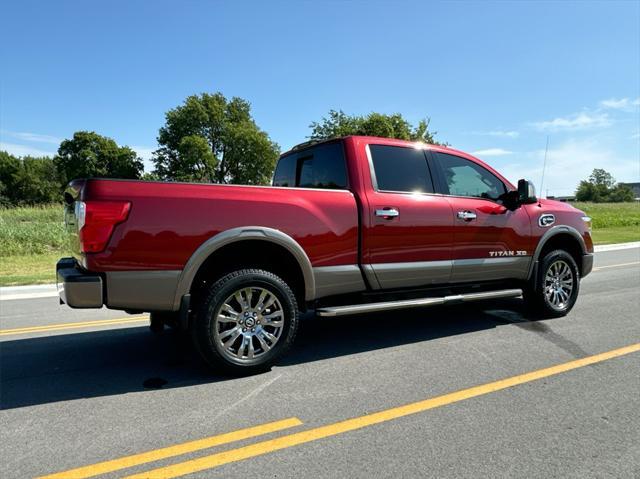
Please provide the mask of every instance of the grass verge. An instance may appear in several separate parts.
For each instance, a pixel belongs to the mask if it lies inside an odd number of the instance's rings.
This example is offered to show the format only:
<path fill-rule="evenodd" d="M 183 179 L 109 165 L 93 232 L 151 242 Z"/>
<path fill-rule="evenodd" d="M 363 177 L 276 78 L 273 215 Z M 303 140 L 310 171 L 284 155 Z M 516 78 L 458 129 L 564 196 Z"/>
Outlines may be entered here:
<path fill-rule="evenodd" d="M 55 269 L 56 262 L 64 255 L 60 253 L 50 253 L 48 254 L 39 254 L 28 256 L 11 256 L 2 258 L 2 264 L 0 268 L 0 286 L 10 286 L 34 284 L 44 284 L 55 283 L 56 280 Z"/>
<path fill-rule="evenodd" d="M 63 223 L 63 210 L 62 205 L 49 205 L 38 207 L 23 207 L 0 209 L 0 286 L 49 283 L 55 282 L 55 264 L 60 257 L 69 255 L 70 250 Z"/>

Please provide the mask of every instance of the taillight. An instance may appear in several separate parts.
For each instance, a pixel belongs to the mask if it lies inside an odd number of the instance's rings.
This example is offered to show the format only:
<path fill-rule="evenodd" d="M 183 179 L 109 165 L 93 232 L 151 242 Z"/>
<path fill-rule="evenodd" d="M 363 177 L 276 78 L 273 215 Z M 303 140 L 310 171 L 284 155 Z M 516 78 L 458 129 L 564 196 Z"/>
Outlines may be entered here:
<path fill-rule="evenodd" d="M 76 202 L 76 215 L 79 232 L 79 238 L 82 252 L 87 253 L 98 253 L 104 250 L 116 225 L 126 220 L 132 203 L 124 201 L 85 201 L 87 202 Z"/>

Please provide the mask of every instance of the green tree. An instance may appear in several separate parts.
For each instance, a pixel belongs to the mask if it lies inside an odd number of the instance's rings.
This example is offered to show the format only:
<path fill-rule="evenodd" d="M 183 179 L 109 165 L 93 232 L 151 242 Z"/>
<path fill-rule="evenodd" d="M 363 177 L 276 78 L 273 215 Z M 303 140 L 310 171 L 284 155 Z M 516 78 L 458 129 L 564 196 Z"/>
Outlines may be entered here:
<path fill-rule="evenodd" d="M 119 147 L 113 139 L 102 136 L 94 132 L 84 131 L 74 133 L 73 138 L 62 142 L 58 150 L 58 155 L 53 159 L 61 177 L 63 184 L 75 178 L 89 178 L 93 177 L 139 179 L 143 170 L 143 163 L 135 151 L 126 146 Z"/>
<path fill-rule="evenodd" d="M 5 151 L 0 151 L 0 206 L 9 206 L 13 204 L 15 199 L 14 190 L 14 178 L 20 169 L 20 160 L 14 156 Z"/>
<path fill-rule="evenodd" d="M 21 167 L 15 174 L 13 188 L 15 197 L 14 204 L 43 204 L 56 202 L 60 202 L 62 198 L 60 187 L 61 183 L 57 169 L 52 158 L 46 157 L 38 157 L 40 158 L 26 156 L 20 159 Z"/>
<path fill-rule="evenodd" d="M 279 148 L 264 131 L 260 130 L 251 115 L 249 103 L 243 99 L 235 97 L 228 101 L 221 93 L 205 94 L 189 96 L 183 104 L 166 112 L 166 124 L 160 128 L 158 139 L 160 147 L 154 154 L 155 172 L 160 178 L 168 180 L 247 184 L 265 184 L 270 180 L 279 152 Z"/>
<path fill-rule="evenodd" d="M 634 201 L 635 197 L 633 191 L 629 186 L 622 184 L 618 183 L 611 191 L 609 195 L 609 201 L 614 202 L 630 202 Z"/>
<path fill-rule="evenodd" d="M 60 201 L 60 180 L 53 160 L 47 157 L 37 158 L 29 156 L 18 158 L 4 151 L 0 153 L 0 206 L 10 206 L 49 203 Z"/>
<path fill-rule="evenodd" d="M 162 179 L 154 172 L 145 172 L 141 177 L 140 179 L 146 181 L 162 181 Z"/>
<path fill-rule="evenodd" d="M 423 119 L 416 126 L 412 126 L 401 114 L 397 113 L 391 115 L 373 112 L 365 116 L 347 115 L 341 110 L 330 110 L 327 117 L 323 117 L 321 121 L 311 123 L 312 132 L 309 138 L 313 140 L 320 140 L 350 135 L 362 135 L 383 137 L 422 142 L 432 144 L 442 144 L 435 140 L 436 132 L 429 130 L 429 119 Z"/>
<path fill-rule="evenodd" d="M 626 185 L 620 183 L 616 184 L 614 177 L 604 169 L 594 169 L 592 173 L 587 180 L 581 181 L 576 192 L 576 198 L 578 201 L 605 202 L 619 202 L 634 201 L 633 191 Z"/>
<path fill-rule="evenodd" d="M 595 185 L 590 182 L 586 180 L 582 180 L 579 185 L 576 191 L 576 201 L 582 201 L 601 202 L 601 197 Z"/>

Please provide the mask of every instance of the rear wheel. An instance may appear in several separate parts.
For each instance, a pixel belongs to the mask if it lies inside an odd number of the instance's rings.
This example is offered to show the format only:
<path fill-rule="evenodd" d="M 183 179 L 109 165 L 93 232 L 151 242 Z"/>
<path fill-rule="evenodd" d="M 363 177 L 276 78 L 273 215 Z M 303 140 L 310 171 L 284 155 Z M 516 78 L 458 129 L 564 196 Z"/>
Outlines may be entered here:
<path fill-rule="evenodd" d="M 291 345 L 295 337 L 298 325 L 298 311 L 295 296 L 287 284 L 277 276 L 269 272 L 261 270 L 245 269 L 228 274 L 214 283 L 210 288 L 199 308 L 192 327 L 192 337 L 197 349 L 205 361 L 213 368 L 234 374 L 251 374 L 268 370 L 274 363 Z"/>
<path fill-rule="evenodd" d="M 555 250 L 549 252 L 541 259 L 537 273 L 524 290 L 524 298 L 528 308 L 544 317 L 558 317 L 565 316 L 573 307 L 578 297 L 580 281 L 578 268 L 572 256 L 564 250 Z"/>

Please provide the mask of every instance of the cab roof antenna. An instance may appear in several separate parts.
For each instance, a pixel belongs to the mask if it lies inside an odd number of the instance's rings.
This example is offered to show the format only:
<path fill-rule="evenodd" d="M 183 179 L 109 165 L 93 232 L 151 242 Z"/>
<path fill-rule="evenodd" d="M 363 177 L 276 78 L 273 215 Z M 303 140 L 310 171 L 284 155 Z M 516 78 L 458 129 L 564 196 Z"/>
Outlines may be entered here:
<path fill-rule="evenodd" d="M 546 168 L 548 151 L 549 141 L 549 137 L 547 134 L 546 143 L 543 166 L 542 174 L 540 186 L 540 195 L 542 194 L 543 190 L 545 172 Z M 539 206 L 541 206 L 540 202 L 539 201 Z"/>

